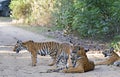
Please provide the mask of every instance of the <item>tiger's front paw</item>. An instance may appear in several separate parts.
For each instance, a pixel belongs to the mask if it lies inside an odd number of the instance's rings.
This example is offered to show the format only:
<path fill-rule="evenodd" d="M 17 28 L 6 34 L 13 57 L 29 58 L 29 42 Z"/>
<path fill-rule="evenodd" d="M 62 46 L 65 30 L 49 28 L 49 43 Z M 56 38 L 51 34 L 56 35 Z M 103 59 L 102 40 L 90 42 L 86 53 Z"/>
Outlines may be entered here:
<path fill-rule="evenodd" d="M 32 66 L 36 66 L 36 64 L 32 64 Z"/>
<path fill-rule="evenodd" d="M 47 73 L 55 72 L 59 72 L 61 70 L 57 69 L 49 69 L 48 68 Z"/>
<path fill-rule="evenodd" d="M 49 66 L 53 66 L 55 64 L 52 63 L 50 64 L 47 65 Z"/>
<path fill-rule="evenodd" d="M 50 73 L 54 71 L 52 69 L 48 69 L 47 72 L 48 73 Z"/>
<path fill-rule="evenodd" d="M 65 69 L 61 72 L 67 73 L 67 69 Z"/>

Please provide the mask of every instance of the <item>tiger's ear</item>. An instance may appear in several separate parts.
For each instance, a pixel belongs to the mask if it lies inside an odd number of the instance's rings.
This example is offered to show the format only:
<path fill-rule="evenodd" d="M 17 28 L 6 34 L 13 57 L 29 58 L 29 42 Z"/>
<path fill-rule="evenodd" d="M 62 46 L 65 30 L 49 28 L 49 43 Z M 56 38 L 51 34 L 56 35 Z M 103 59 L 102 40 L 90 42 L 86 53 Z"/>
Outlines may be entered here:
<path fill-rule="evenodd" d="M 17 40 L 17 43 L 21 44 L 23 42 L 21 40 Z"/>
<path fill-rule="evenodd" d="M 85 49 L 85 52 L 88 52 L 89 50 L 90 49 Z"/>
<path fill-rule="evenodd" d="M 29 42 L 35 42 L 33 40 L 29 40 Z"/>
<path fill-rule="evenodd" d="M 74 43 L 70 40 L 69 42 L 72 44 Z"/>
<path fill-rule="evenodd" d="M 76 46 L 77 44 L 71 40 L 69 41 L 72 45 Z"/>
<path fill-rule="evenodd" d="M 78 46 L 78 50 L 81 50 L 81 48 L 82 47 Z"/>
<path fill-rule="evenodd" d="M 110 52 L 113 52 L 114 50 L 114 48 L 112 46 L 110 49 Z"/>
<path fill-rule="evenodd" d="M 77 50 L 81 50 L 81 46 L 77 45 L 76 48 L 77 46 Z"/>
<path fill-rule="evenodd" d="M 90 50 L 88 49 L 83 48 L 85 47 L 80 47 L 79 51 L 80 50 L 85 50 L 83 51 L 88 52 Z"/>

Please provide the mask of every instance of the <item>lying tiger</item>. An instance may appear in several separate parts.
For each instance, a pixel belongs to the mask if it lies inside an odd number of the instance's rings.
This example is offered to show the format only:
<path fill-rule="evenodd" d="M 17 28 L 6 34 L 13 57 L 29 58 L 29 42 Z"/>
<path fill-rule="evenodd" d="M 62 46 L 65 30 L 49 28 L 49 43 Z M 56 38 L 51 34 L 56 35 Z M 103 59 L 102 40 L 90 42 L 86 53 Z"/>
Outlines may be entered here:
<path fill-rule="evenodd" d="M 79 51 L 75 52 L 77 51 L 74 51 L 72 52 L 73 56 L 72 54 L 72 59 L 73 67 L 69 67 L 68 69 L 64 69 L 63 72 L 68 73 L 81 73 L 89 71 L 94 69 L 95 67 L 94 62 L 89 60 L 86 54 L 86 52 L 89 50 L 85 50 L 83 47 L 79 47 Z M 76 50 L 78 47 L 77 45 Z M 75 48 L 75 47 L 74 46 L 74 48 Z"/>
<path fill-rule="evenodd" d="M 72 47 L 74 47 L 70 44 L 66 43 L 61 43 L 50 41 L 52 42 L 38 42 L 40 43 L 36 42 L 35 42 L 31 40 L 24 42 L 23 42 L 19 40 L 18 40 L 13 50 L 14 51 L 17 53 L 20 53 L 18 52 L 24 49 L 27 49 L 30 53 L 31 51 L 32 65 L 32 66 L 36 66 L 37 60 L 36 62 L 37 58 L 37 54 L 41 55 L 42 56 L 50 55 L 52 57 L 53 61 L 50 65 L 49 63 L 49 66 L 53 66 L 55 63 L 57 65 L 58 64 L 60 59 L 63 57 L 65 60 L 65 64 L 67 68 L 71 63 L 70 54 L 72 51 Z"/>
<path fill-rule="evenodd" d="M 112 47 L 108 50 L 106 50 L 102 52 L 105 57 L 109 56 L 108 57 L 108 59 L 104 60 L 106 61 L 96 63 L 95 65 L 108 65 L 112 64 L 116 66 L 120 66 L 120 58 L 118 54 L 114 52 L 114 48 Z"/>

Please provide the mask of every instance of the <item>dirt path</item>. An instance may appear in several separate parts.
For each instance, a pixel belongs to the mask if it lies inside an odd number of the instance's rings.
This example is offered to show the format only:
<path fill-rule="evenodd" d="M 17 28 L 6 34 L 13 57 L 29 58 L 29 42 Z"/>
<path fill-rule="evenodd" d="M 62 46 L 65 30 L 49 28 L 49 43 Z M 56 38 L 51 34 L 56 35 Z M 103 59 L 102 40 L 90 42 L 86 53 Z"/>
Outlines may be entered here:
<path fill-rule="evenodd" d="M 0 24 L 0 77 L 120 77 L 120 69 L 119 67 L 111 66 L 96 66 L 94 71 L 92 71 L 84 73 L 79 73 L 75 74 L 69 73 L 71 74 L 57 73 L 41 73 L 39 72 L 43 72 L 52 67 L 47 66 L 47 64 L 49 64 L 51 60 L 49 56 L 44 57 L 38 56 L 37 62 L 38 60 L 38 62 L 36 67 L 32 67 L 31 64 L 31 60 L 30 53 L 26 51 L 21 51 L 21 53 L 17 54 L 12 51 L 13 46 L 11 45 L 14 45 L 18 39 L 21 40 L 25 41 L 26 40 L 31 40 L 29 39 L 36 41 L 45 41 L 52 40 L 40 35 L 34 34 L 36 33 L 29 32 L 19 28 L 12 26 L 8 24 Z M 98 61 L 94 58 L 100 58 L 101 54 L 100 56 L 95 54 L 88 54 L 88 55 L 91 60 Z"/>

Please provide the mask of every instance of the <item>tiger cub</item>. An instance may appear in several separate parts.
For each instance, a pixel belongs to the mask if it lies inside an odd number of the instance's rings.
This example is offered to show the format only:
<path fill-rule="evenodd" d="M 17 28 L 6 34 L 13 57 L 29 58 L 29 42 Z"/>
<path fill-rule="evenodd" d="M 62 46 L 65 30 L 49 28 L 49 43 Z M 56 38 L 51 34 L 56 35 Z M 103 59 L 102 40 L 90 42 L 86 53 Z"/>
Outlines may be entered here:
<path fill-rule="evenodd" d="M 95 67 L 94 62 L 89 60 L 86 54 L 86 52 L 89 50 L 85 50 L 83 47 L 79 47 L 79 49 L 76 53 L 76 51 L 71 52 L 73 53 L 71 60 L 72 58 L 73 67 L 69 67 L 68 69 L 64 69 L 63 72 L 66 73 L 81 73 L 93 70 Z M 76 50 L 78 47 L 77 45 L 77 47 Z"/>
<path fill-rule="evenodd" d="M 50 65 L 49 63 L 49 66 L 53 66 L 54 64 L 58 65 L 60 60 L 64 57 L 65 61 L 64 62 L 66 66 L 66 67 L 71 64 L 70 54 L 72 51 L 72 45 L 68 43 L 60 43 L 51 41 L 49 42 L 38 42 L 40 43 L 36 42 L 35 42 L 31 40 L 24 42 L 23 42 L 19 40 L 18 40 L 13 50 L 14 51 L 17 53 L 20 53 L 18 52 L 24 49 L 27 49 L 30 53 L 31 51 L 32 65 L 32 66 L 36 66 L 37 60 L 36 62 L 37 57 L 37 53 L 38 54 L 42 56 L 50 55 L 52 57 L 53 61 Z"/>
<path fill-rule="evenodd" d="M 112 47 L 108 50 L 106 50 L 102 52 L 105 57 L 107 57 L 109 58 L 104 61 L 96 63 L 95 65 L 108 65 L 112 64 L 116 66 L 120 66 L 120 58 L 118 54 L 114 52 L 114 48 Z"/>

